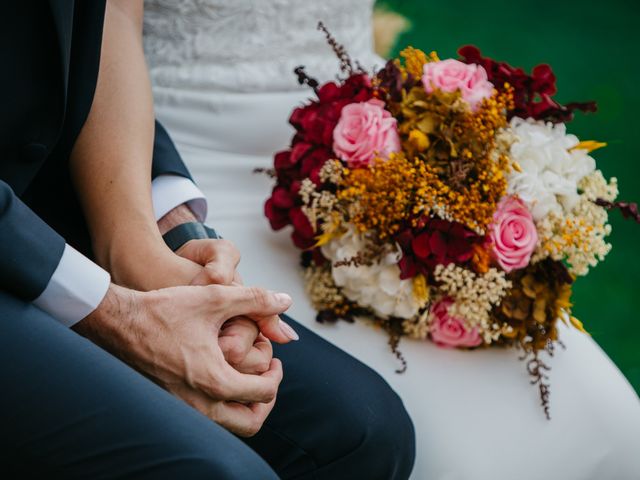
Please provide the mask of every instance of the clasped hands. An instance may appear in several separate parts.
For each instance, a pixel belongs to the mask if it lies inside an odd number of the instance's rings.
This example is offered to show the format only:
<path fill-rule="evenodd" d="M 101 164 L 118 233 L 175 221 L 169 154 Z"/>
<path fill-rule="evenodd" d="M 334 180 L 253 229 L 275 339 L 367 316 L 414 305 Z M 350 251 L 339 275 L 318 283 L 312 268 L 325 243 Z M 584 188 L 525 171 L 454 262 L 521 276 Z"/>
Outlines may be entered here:
<path fill-rule="evenodd" d="M 279 382 L 282 378 L 282 366 L 279 360 L 273 358 L 272 342 L 285 343 L 299 339 L 295 331 L 277 316 L 292 304 L 289 295 L 267 292 L 261 289 L 244 287 L 237 271 L 240 255 L 236 248 L 227 240 L 192 240 L 179 249 L 176 254 L 197 266 L 190 285 L 212 285 L 238 287 L 241 296 L 236 300 L 231 293 L 222 292 L 230 303 L 231 310 L 220 318 L 223 322 L 218 329 L 218 344 L 213 346 L 220 351 L 215 353 L 217 369 L 230 377 L 216 379 L 220 389 L 201 388 L 209 399 L 197 394 L 192 389 L 172 391 L 199 410 L 236 433 L 245 436 L 256 434 L 274 405 Z M 256 379 L 267 379 L 272 382 L 263 386 Z M 222 402 L 210 402 L 217 398 Z M 243 298 L 248 301 L 245 306 Z M 237 422 L 239 418 L 246 421 Z"/>
<path fill-rule="evenodd" d="M 127 265 L 126 269 L 110 271 L 115 282 L 135 289 L 112 285 L 106 297 L 96 311 L 75 326 L 77 331 L 116 355 L 167 390 L 232 432 L 242 436 L 251 436 L 258 432 L 274 405 L 279 385 L 283 375 L 281 362 L 273 357 L 271 342 L 286 343 L 299 338 L 294 330 L 278 317 L 291 306 L 292 300 L 287 294 L 270 292 L 261 288 L 242 286 L 237 270 L 240 254 L 228 240 L 190 240 L 175 253 L 165 247 L 154 266 L 148 264 L 147 275 L 132 275 L 144 270 Z"/>

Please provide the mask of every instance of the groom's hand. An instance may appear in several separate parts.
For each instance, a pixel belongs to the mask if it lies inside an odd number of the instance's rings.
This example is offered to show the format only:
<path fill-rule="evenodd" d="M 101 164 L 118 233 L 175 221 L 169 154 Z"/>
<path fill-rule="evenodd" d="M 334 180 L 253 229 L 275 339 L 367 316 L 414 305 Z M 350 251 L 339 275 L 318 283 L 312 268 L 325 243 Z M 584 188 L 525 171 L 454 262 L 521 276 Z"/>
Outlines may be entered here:
<path fill-rule="evenodd" d="M 238 370 L 244 373 L 262 373 L 267 368 L 272 357 L 272 350 L 269 339 L 273 340 L 279 343 L 286 343 L 292 340 L 297 340 L 298 336 L 293 329 L 276 315 L 254 320 L 239 317 L 226 322 L 220 334 L 219 343 L 227 361 Z M 237 270 L 240 259 L 240 253 L 231 242 L 225 240 L 207 239 L 189 241 L 175 253 L 198 264 L 203 268 L 200 272 L 191 282 L 195 285 L 218 284 L 232 284 L 241 285 L 241 280 Z"/>
<path fill-rule="evenodd" d="M 251 435 L 257 431 L 271 409 L 282 377 L 282 366 L 276 358 L 271 360 L 266 371 L 259 375 L 244 374 L 229 366 L 216 340 L 223 325 L 230 318 L 244 317 L 251 318 L 283 313 L 291 304 L 291 298 L 284 294 L 277 294 L 257 288 L 213 285 L 200 287 L 179 287 L 143 293 L 112 285 L 106 297 L 96 311 L 74 326 L 75 330 L 100 345 L 230 430 L 240 435 Z"/>

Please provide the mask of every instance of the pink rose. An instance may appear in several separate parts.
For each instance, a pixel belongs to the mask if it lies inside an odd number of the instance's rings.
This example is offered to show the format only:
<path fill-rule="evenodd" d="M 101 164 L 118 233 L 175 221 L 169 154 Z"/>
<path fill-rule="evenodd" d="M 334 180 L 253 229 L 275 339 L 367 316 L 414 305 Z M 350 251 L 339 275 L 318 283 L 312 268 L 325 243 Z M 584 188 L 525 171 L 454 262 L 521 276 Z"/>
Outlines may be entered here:
<path fill-rule="evenodd" d="M 478 332 L 477 328 L 469 329 L 463 320 L 449 315 L 449 307 L 453 304 L 453 300 L 447 297 L 440 300 L 431 306 L 431 322 L 430 329 L 431 339 L 439 346 L 447 348 L 458 347 L 473 347 L 478 346 L 483 342 Z"/>
<path fill-rule="evenodd" d="M 392 152 L 400 151 L 400 139 L 397 131 L 396 120 L 384 107 L 384 102 L 377 99 L 371 99 L 366 102 L 348 104 L 342 109 L 340 118 L 333 132 L 333 149 L 340 159 L 346 161 L 351 168 L 357 168 L 369 165 L 376 156 L 387 157 Z"/>
<path fill-rule="evenodd" d="M 424 73 L 422 80 L 425 90 L 430 93 L 437 89 L 446 92 L 451 92 L 460 91 L 463 99 L 475 110 L 482 100 L 491 96 L 493 92 L 493 84 L 488 81 L 487 73 L 481 65 L 473 64 L 466 64 L 454 59 L 448 59 L 435 62 L 429 62 L 424 65 Z"/>
<path fill-rule="evenodd" d="M 507 272 L 525 267 L 529 264 L 530 258 L 536 246 L 538 239 L 537 231 L 531 214 L 522 200 L 514 196 L 507 196 L 501 200 L 493 217 L 493 222 L 490 228 L 489 234 L 494 255 L 500 266 Z"/>

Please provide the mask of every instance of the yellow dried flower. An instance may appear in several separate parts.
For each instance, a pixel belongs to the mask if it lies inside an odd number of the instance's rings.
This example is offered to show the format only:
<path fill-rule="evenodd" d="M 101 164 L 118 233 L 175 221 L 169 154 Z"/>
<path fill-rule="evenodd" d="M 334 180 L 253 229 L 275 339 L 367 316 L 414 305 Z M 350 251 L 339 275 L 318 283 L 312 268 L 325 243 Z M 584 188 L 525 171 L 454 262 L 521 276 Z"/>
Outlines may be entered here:
<path fill-rule="evenodd" d="M 403 153 L 392 153 L 389 159 L 376 159 L 372 167 L 346 170 L 340 190 L 337 194 L 339 200 L 350 203 L 350 220 L 361 232 L 375 230 L 380 238 L 384 239 L 397 233 L 402 222 L 411 218 L 423 211 L 429 212 L 436 203 L 436 191 L 444 187 L 435 174 L 423 163 L 417 159 L 409 160 Z"/>
<path fill-rule="evenodd" d="M 488 272 L 491 262 L 491 255 L 489 249 L 484 245 L 473 243 L 472 246 L 473 255 L 471 261 L 473 267 L 475 271 L 481 274 Z"/>
<path fill-rule="evenodd" d="M 420 305 L 424 306 L 429 302 L 430 296 L 429 287 L 426 279 L 423 274 L 419 274 L 413 278 L 413 294 L 416 299 Z"/>
<path fill-rule="evenodd" d="M 410 74 L 415 78 L 421 78 L 424 66 L 428 61 L 427 55 L 421 50 L 409 46 L 400 52 L 400 57 L 404 58 L 404 64 L 406 72 Z"/>
<path fill-rule="evenodd" d="M 401 120 L 398 126 L 407 157 L 415 157 L 424 163 L 430 175 L 429 184 L 419 182 L 420 194 L 424 194 L 433 203 L 427 207 L 419 203 L 414 209 L 414 213 L 434 211 L 442 218 L 459 222 L 481 234 L 489 224 L 500 198 L 506 193 L 506 174 L 513 167 L 509 155 L 510 143 L 503 134 L 507 125 L 506 111 L 513 107 L 513 90 L 509 88 L 488 98 L 474 112 L 461 100 L 459 92 L 450 93 L 436 92 L 429 94 L 419 85 L 410 89 L 399 103 L 390 105 L 391 112 Z"/>
<path fill-rule="evenodd" d="M 617 184 L 614 178 L 607 182 L 600 171 L 596 170 L 582 179 L 578 186 L 582 193 L 579 199 L 570 212 L 561 214 L 556 212 L 552 212 L 537 223 L 536 227 L 538 232 L 539 242 L 532 258 L 533 264 L 549 257 L 558 261 L 566 261 L 572 274 L 582 276 L 588 274 L 589 268 L 595 266 L 611 251 L 611 245 L 605 241 L 611 230 L 608 220 L 608 214 L 606 210 L 592 202 L 597 198 L 604 198 L 611 201 L 617 196 Z"/>
<path fill-rule="evenodd" d="M 429 147 L 430 143 L 428 136 L 424 133 L 417 129 L 415 129 L 410 132 L 408 139 L 411 144 L 416 150 L 416 151 L 421 152 L 425 150 Z"/>

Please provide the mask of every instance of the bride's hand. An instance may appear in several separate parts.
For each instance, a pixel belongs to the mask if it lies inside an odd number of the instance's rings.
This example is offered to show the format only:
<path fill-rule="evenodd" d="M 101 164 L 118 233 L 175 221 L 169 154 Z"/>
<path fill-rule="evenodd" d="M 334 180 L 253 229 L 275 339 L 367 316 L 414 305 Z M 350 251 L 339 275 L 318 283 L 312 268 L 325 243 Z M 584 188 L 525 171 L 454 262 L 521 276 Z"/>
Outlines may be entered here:
<path fill-rule="evenodd" d="M 175 252 L 178 256 L 193 262 L 201 267 L 197 275 L 191 278 L 189 283 L 193 285 L 197 285 L 220 284 L 224 285 L 237 284 L 242 284 L 242 281 L 237 271 L 241 256 L 239 251 L 232 242 L 222 239 L 195 239 L 187 242 Z"/>

